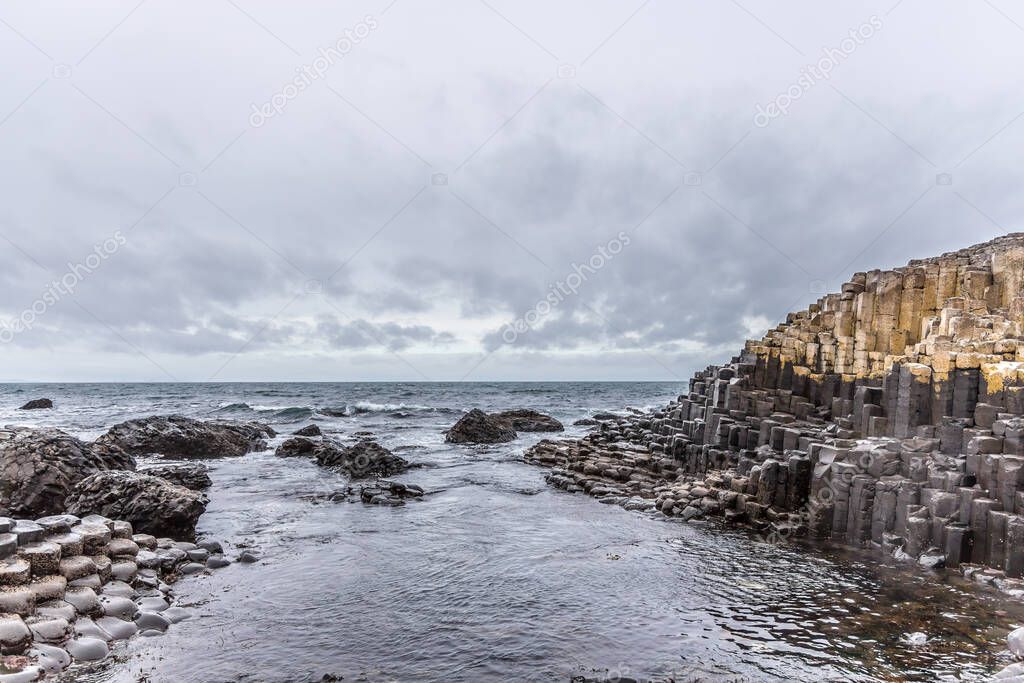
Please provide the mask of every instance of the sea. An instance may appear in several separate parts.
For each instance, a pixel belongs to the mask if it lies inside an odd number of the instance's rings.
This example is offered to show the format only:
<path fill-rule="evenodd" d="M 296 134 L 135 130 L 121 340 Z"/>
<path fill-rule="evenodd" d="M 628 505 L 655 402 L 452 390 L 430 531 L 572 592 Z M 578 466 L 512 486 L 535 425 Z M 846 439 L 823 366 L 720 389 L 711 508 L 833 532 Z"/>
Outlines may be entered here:
<path fill-rule="evenodd" d="M 790 681 L 981 681 L 1010 662 L 1004 637 L 1024 620 L 1019 603 L 949 572 L 925 572 L 866 551 L 806 541 L 779 543 L 712 521 L 694 523 L 626 510 L 548 486 L 544 469 L 523 462 L 524 449 L 551 435 L 525 434 L 515 442 L 494 446 L 454 446 L 444 442 L 444 433 L 465 411 L 531 408 L 554 416 L 568 426 L 561 438 L 582 437 L 588 428 L 572 424 L 597 412 L 648 411 L 688 391 L 682 383 L 175 383 L 0 385 L 0 424 L 55 427 L 89 441 L 125 419 L 175 414 L 204 419 L 259 420 L 280 432 L 265 451 L 209 462 L 213 482 L 208 509 L 199 522 L 199 536 L 222 542 L 230 557 L 249 550 L 261 560 L 183 579 L 174 585 L 177 599 L 192 615 L 162 636 L 120 643 L 102 666 L 72 668 L 62 680 L 78 683 L 313 683 L 333 680 L 379 682 L 563 682 L 580 680 L 705 682 Z M 279 459 L 272 450 L 293 432 L 310 423 L 345 444 L 362 432 L 418 466 L 395 480 L 423 486 L 426 496 L 395 508 L 373 507 L 336 493 L 355 484 L 304 459 Z M 54 400 L 54 410 L 19 411 L 20 404 L 43 396 Z"/>

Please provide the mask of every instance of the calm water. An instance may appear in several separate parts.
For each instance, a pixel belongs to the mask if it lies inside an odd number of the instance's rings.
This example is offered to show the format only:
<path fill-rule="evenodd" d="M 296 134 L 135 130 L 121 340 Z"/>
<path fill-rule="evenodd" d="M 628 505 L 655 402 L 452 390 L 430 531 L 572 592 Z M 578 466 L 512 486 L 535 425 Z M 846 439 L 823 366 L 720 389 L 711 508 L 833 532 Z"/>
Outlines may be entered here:
<path fill-rule="evenodd" d="M 230 553 L 251 546 L 264 561 L 179 582 L 178 596 L 196 615 L 161 638 L 133 640 L 105 670 L 72 677 L 89 683 L 316 681 L 329 672 L 350 681 L 569 681 L 573 675 L 648 677 L 681 681 L 893 681 L 980 680 L 1005 664 L 1004 635 L 1024 620 L 1024 610 L 998 595 L 942 575 L 928 575 L 880 563 L 876 556 L 833 549 L 767 545 L 747 533 L 681 523 L 629 512 L 547 487 L 543 470 L 522 464 L 521 452 L 539 436 L 497 447 L 448 447 L 442 435 L 464 409 L 528 407 L 551 413 L 568 424 L 593 411 L 660 405 L 684 390 L 679 384 L 374 384 L 182 385 L 0 386 L 0 423 L 54 425 L 90 439 L 122 419 L 158 413 L 265 420 L 285 434 L 312 421 L 343 439 L 358 431 L 372 431 L 381 443 L 423 467 L 398 478 L 427 488 L 427 498 L 393 510 L 326 500 L 349 482 L 304 460 L 279 460 L 270 452 L 212 463 L 215 484 L 199 532 L 226 543 Z M 26 414 L 12 409 L 38 395 L 54 398 L 57 410 Z M 923 646 L 906 642 L 911 632 L 928 635 Z"/>

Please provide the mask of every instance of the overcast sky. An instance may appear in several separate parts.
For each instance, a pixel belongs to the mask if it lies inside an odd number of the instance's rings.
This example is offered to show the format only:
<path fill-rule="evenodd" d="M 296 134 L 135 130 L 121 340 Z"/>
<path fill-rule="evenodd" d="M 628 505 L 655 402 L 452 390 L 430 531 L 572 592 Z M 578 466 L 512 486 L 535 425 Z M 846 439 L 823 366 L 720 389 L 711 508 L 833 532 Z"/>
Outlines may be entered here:
<path fill-rule="evenodd" d="M 0 4 L 0 352 L 0 380 L 408 380 L 683 379 L 710 362 L 728 360 L 743 344 L 860 270 L 895 266 L 1023 229 L 1024 10 L 1007 0 L 847 2 L 535 0 L 356 1 L 192 0 L 8 1 Z"/>

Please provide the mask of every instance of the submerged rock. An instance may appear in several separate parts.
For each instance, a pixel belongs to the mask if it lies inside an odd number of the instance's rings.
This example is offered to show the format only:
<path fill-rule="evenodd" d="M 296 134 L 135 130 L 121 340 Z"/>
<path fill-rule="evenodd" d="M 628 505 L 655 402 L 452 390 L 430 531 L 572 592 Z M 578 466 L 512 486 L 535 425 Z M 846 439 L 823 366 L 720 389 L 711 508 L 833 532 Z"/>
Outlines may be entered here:
<path fill-rule="evenodd" d="M 564 425 L 553 417 L 528 409 L 519 409 L 490 414 L 492 418 L 506 422 L 515 432 L 564 432 Z"/>
<path fill-rule="evenodd" d="M 121 471 L 99 472 L 87 478 L 77 485 L 67 500 L 67 508 L 73 514 L 81 515 L 96 514 L 128 521 L 139 533 L 186 538 L 194 537 L 196 523 L 209 502 L 205 495 L 160 478 L 140 473 Z"/>
<path fill-rule="evenodd" d="M 149 466 L 140 470 L 141 473 L 161 478 L 194 491 L 203 491 L 209 489 L 212 485 L 212 481 L 209 475 L 209 469 L 204 463 L 185 463 L 181 464 L 173 464 Z"/>
<path fill-rule="evenodd" d="M 8 432 L 0 432 L 0 515 L 18 517 L 37 517 L 62 513 L 65 508 L 65 499 L 75 485 L 92 474 L 108 470 L 135 470 L 135 461 L 131 456 L 114 445 L 87 444 L 61 431 L 52 429 L 21 429 Z"/>
<path fill-rule="evenodd" d="M 259 423 L 205 422 L 181 416 L 154 416 L 117 424 L 97 440 L 96 444 L 107 444 L 117 446 L 136 456 L 157 455 L 174 458 L 189 459 L 235 457 L 267 447 L 266 439 L 277 435 L 269 426 Z"/>
<path fill-rule="evenodd" d="M 478 409 L 474 409 L 461 418 L 446 434 L 446 441 L 450 443 L 465 444 L 470 443 L 485 444 L 506 443 L 516 439 L 517 435 L 509 422 L 487 414 Z"/>
<path fill-rule="evenodd" d="M 21 406 L 20 410 L 28 410 L 51 409 L 54 407 L 53 400 L 46 398 L 34 399 Z"/>

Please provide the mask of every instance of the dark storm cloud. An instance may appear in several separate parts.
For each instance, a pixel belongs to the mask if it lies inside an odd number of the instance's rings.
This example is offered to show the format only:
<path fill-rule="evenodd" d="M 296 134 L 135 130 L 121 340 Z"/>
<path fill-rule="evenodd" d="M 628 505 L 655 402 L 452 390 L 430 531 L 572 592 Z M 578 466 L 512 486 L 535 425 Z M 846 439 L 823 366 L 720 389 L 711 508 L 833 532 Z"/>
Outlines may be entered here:
<path fill-rule="evenodd" d="M 430 4 L 400 1 L 383 12 L 387 3 L 252 5 L 265 30 L 231 7 L 143 5 L 124 22 L 134 3 L 106 1 L 88 12 L 69 2 L 56 15 L 25 4 L 3 10 L 4 32 L 0 97 L 0 236 L 0 318 L 34 320 L 5 345 L 13 373 L 29 380 L 44 373 L 58 352 L 71 380 L 105 364 L 131 377 L 225 378 L 280 366 L 281 380 L 330 366 L 339 379 L 358 366 L 383 377 L 475 378 L 516 378 L 528 372 L 567 372 L 566 378 L 638 376 L 676 378 L 723 356 L 863 268 L 895 266 L 1021 228 L 1022 74 L 1012 66 L 1024 51 L 1014 24 L 988 6 L 881 2 L 838 7 L 809 3 L 726 3 L 697 7 L 650 3 L 635 15 L 618 2 L 494 3 L 508 21 L 470 0 L 457 17 Z M 257 128 L 251 125 L 252 106 L 272 101 L 318 53 L 370 13 L 379 24 L 364 41 Z M 805 68 L 875 15 L 881 28 L 791 102 L 787 114 L 758 127 L 754 113 L 798 85 Z M 119 232 L 125 243 L 84 275 L 74 268 Z M 68 272 L 79 272 L 72 293 L 45 297 Z M 629 243 L 580 277 L 623 234 Z M 533 322 L 514 335 L 507 331 L 524 318 Z M 194 37 L 186 50 L 172 34 Z"/>

